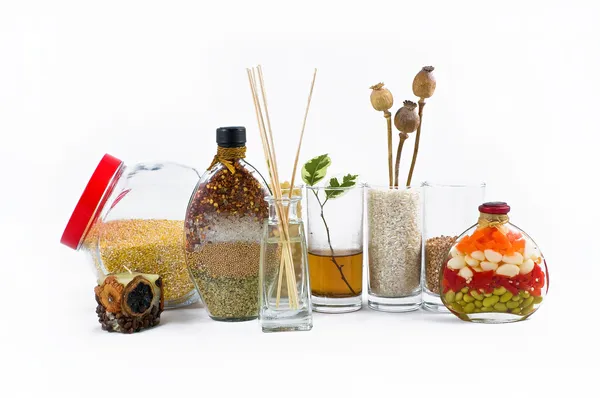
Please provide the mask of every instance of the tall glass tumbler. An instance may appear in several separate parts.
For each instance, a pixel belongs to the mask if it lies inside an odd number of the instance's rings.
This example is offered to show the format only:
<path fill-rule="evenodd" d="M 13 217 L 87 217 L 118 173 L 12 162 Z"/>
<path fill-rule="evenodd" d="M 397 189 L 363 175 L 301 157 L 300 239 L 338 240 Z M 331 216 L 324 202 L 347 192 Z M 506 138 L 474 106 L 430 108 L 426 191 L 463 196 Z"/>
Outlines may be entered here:
<path fill-rule="evenodd" d="M 335 313 L 342 313 L 360 310 L 362 305 L 363 251 L 363 199 L 364 184 L 348 188 L 307 187 L 306 193 L 308 212 L 307 224 L 308 234 L 308 257 L 313 309 L 318 312 Z"/>
<path fill-rule="evenodd" d="M 420 187 L 379 187 L 369 186 L 367 190 L 368 246 L 369 281 L 368 304 L 371 309 L 387 312 L 407 312 L 419 309 L 422 303 L 421 292 L 422 220 L 422 207 Z"/>
<path fill-rule="evenodd" d="M 440 300 L 439 286 L 440 271 L 450 249 L 455 242 L 456 238 L 464 232 L 464 228 L 472 223 L 473 215 L 473 209 L 484 201 L 486 183 L 480 183 L 465 185 L 449 185 L 424 182 L 422 188 L 424 204 L 423 215 L 423 253 L 422 270 L 423 305 L 425 309 L 436 312 L 449 312 Z"/>

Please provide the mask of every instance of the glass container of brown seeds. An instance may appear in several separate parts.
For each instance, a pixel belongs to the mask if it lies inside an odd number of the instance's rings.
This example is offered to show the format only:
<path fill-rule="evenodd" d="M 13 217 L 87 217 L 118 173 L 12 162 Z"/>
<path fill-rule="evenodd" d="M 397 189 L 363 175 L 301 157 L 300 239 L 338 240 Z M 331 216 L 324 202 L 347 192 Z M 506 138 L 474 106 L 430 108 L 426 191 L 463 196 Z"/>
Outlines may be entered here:
<path fill-rule="evenodd" d="M 260 245 L 264 221 L 268 216 L 268 206 L 264 199 L 268 194 L 267 185 L 256 169 L 244 160 L 245 156 L 246 131 L 244 127 L 224 127 L 217 129 L 217 152 L 213 161 L 199 182 L 190 200 L 185 219 L 185 254 L 189 271 L 211 318 L 220 321 L 243 321 L 257 318 L 259 309 L 258 296 L 260 253 Z"/>
<path fill-rule="evenodd" d="M 198 301 L 199 297 L 189 276 L 185 262 L 184 245 L 184 214 L 190 196 L 199 179 L 199 174 L 195 169 L 174 163 L 141 163 L 127 166 L 120 160 L 107 154 L 101 160 L 89 181 L 69 221 L 60 242 L 75 250 L 83 249 L 91 256 L 98 279 L 106 275 L 127 272 L 137 272 L 145 274 L 157 274 L 162 277 L 164 293 L 164 308 L 172 308 L 187 305 Z"/>
<path fill-rule="evenodd" d="M 426 181 L 422 184 L 423 202 L 423 249 L 421 278 L 423 305 L 425 309 L 436 312 L 449 312 L 440 300 L 439 288 L 440 272 L 448 254 L 456 239 L 463 231 L 465 225 L 469 225 L 472 220 L 472 209 L 484 201 L 486 183 L 454 184 L 441 184 Z"/>

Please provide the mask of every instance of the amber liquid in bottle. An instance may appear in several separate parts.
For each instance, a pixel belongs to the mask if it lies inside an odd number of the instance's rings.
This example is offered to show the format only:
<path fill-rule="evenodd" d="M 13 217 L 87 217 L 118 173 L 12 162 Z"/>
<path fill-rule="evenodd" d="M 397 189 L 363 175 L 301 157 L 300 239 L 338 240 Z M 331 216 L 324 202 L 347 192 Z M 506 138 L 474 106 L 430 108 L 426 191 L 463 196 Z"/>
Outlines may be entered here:
<path fill-rule="evenodd" d="M 343 266 L 342 271 L 346 281 L 342 279 L 340 271 L 333 261 L 329 251 L 325 251 L 319 252 L 316 251 L 308 253 L 308 257 L 311 289 L 313 295 L 318 296 L 334 298 L 353 297 L 362 293 L 362 281 L 363 253 L 359 252 L 347 253 L 349 252 L 336 251 L 334 256 L 335 260 L 339 266 Z"/>

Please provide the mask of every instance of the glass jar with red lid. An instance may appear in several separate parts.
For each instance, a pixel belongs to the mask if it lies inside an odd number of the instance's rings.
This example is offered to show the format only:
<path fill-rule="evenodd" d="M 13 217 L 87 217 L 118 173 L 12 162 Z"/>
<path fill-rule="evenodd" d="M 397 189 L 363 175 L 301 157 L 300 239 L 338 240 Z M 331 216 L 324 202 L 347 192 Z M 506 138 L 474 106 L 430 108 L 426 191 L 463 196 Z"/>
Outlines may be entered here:
<path fill-rule="evenodd" d="M 502 323 L 520 321 L 529 317 L 539 308 L 548 290 L 548 271 L 544 257 L 534 240 L 522 230 L 509 222 L 510 206 L 504 202 L 488 202 L 479 206 L 480 216 L 477 223 L 460 236 L 450 250 L 440 277 L 441 298 L 447 308 L 462 320 L 485 323 Z"/>
<path fill-rule="evenodd" d="M 199 297 L 187 271 L 184 252 L 184 217 L 190 196 L 199 179 L 199 173 L 193 168 L 169 162 L 141 163 L 128 166 L 122 161 L 106 153 L 98 164 L 74 210 L 61 238 L 61 243 L 75 250 L 84 249 L 91 259 L 98 277 L 130 271 L 161 276 L 163 281 L 165 308 L 171 308 L 186 305 L 198 301 Z"/>

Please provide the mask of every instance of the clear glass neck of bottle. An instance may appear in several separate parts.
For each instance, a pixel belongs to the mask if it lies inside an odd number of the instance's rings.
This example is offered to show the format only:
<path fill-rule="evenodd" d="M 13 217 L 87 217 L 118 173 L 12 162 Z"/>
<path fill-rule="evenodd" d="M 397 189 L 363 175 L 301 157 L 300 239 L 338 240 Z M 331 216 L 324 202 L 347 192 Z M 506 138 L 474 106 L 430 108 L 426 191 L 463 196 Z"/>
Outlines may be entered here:
<path fill-rule="evenodd" d="M 285 196 L 281 199 L 277 199 L 272 196 L 267 196 L 265 199 L 269 206 L 269 224 L 281 224 L 280 212 L 286 217 L 289 223 L 297 223 L 301 221 L 298 210 L 301 197 L 295 196 L 290 197 Z"/>

